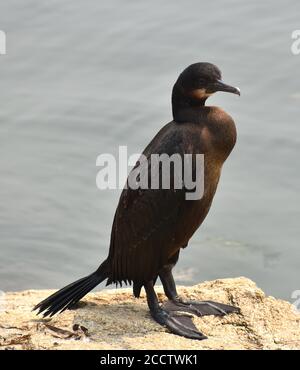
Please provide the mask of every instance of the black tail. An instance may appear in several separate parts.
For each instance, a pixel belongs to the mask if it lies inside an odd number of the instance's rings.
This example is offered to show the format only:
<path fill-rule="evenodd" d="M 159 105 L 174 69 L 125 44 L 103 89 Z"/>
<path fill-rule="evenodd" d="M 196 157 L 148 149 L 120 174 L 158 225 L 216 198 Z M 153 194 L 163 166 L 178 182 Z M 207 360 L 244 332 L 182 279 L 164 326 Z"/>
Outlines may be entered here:
<path fill-rule="evenodd" d="M 70 284 L 56 292 L 35 306 L 32 310 L 39 310 L 38 313 L 39 315 L 42 311 L 44 317 L 50 316 L 51 317 L 58 312 L 62 312 L 70 308 L 75 304 L 89 292 L 95 287 L 108 277 L 107 261 L 104 261 L 96 271 L 90 275 L 80 279 Z"/>

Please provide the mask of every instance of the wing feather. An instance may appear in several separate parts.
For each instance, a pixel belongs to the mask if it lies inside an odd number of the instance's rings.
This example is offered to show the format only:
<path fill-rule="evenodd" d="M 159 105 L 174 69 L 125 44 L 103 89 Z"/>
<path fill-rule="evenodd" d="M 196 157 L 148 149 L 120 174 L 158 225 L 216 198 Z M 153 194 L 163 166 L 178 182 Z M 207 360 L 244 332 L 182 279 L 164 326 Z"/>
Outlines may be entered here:
<path fill-rule="evenodd" d="M 167 260 L 172 253 L 176 253 L 180 245 L 178 246 L 175 239 L 175 232 L 178 227 L 178 221 L 181 207 L 185 200 L 185 194 L 184 189 L 174 189 L 137 189 L 125 188 L 122 192 L 116 212 L 113 224 L 112 230 L 109 259 L 111 263 L 111 281 L 115 282 L 125 280 L 131 280 L 137 282 L 141 282 L 156 278 L 159 270 Z M 183 154 L 182 138 L 178 133 L 178 131 L 166 130 L 167 124 L 148 146 L 143 153 L 151 164 L 151 153 L 159 154 L 166 153 L 170 155 L 177 153 Z M 150 166 L 148 166 L 148 178 L 151 182 L 151 175 Z"/>

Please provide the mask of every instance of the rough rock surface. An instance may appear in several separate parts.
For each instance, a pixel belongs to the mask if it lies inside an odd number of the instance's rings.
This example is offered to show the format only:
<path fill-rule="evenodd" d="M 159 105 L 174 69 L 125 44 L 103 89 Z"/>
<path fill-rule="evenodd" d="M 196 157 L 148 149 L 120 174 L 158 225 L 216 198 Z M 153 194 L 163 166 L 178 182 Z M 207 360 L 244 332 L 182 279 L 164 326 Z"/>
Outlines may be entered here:
<path fill-rule="evenodd" d="M 87 295 L 77 309 L 65 312 L 51 319 L 42 319 L 36 316 L 31 310 L 34 305 L 42 299 L 49 295 L 53 291 L 36 291 L 32 290 L 20 292 L 7 293 L 2 301 L 0 309 L 0 349 L 7 349 L 300 349 L 300 315 L 290 303 L 267 296 L 250 280 L 245 278 L 238 278 L 211 281 L 190 287 L 182 287 L 178 290 L 184 296 L 192 299 L 213 300 L 235 305 L 241 307 L 241 314 L 235 314 L 224 317 L 195 317 L 194 321 L 199 330 L 210 338 L 202 341 L 191 340 L 171 334 L 164 328 L 154 322 L 149 315 L 144 294 L 141 299 L 132 298 L 131 289 L 105 290 Z M 165 299 L 160 286 L 157 291 L 161 300 Z"/>

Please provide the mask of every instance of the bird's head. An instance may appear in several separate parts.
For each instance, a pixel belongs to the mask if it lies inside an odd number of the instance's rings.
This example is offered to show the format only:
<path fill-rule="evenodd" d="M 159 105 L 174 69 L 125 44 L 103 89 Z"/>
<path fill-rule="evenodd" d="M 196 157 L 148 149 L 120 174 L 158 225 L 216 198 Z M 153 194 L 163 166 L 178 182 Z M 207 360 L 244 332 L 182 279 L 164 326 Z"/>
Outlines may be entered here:
<path fill-rule="evenodd" d="M 227 84 L 222 81 L 221 72 L 218 67 L 213 64 L 209 63 L 195 63 L 186 68 L 180 75 L 176 83 L 176 84 L 180 85 L 186 95 L 193 97 L 200 100 L 208 97 L 214 93 L 218 91 L 228 92 L 235 94 L 240 95 L 240 89 L 236 87 L 231 86 Z"/>
<path fill-rule="evenodd" d="M 195 63 L 186 68 L 179 76 L 173 88 L 172 98 L 173 110 L 177 108 L 186 108 L 190 106 L 203 106 L 207 98 L 216 92 L 221 91 L 240 95 L 240 89 L 227 84 L 222 81 L 221 72 L 214 64 L 201 62 L 203 63 Z"/>

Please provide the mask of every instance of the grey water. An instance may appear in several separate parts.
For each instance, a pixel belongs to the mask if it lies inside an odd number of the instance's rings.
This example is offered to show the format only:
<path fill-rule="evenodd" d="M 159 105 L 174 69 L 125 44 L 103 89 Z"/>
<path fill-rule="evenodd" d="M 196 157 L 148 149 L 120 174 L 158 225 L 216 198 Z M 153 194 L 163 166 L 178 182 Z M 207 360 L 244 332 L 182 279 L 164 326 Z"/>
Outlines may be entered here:
<path fill-rule="evenodd" d="M 121 190 L 99 190 L 96 186 L 96 157 L 102 153 L 117 154 L 119 145 L 127 145 L 130 153 L 141 152 L 158 130 L 171 119 L 170 93 L 178 74 L 189 64 L 199 61 L 209 61 L 218 65 L 222 71 L 224 81 L 241 88 L 241 97 L 220 93 L 209 99 L 207 104 L 220 106 L 233 116 L 238 129 L 238 143 L 225 165 L 217 193 L 209 215 L 181 255 L 176 271 L 178 283 L 188 285 L 211 279 L 242 276 L 250 277 L 269 294 L 290 300 L 292 292 L 300 288 L 299 269 L 300 170 L 299 161 L 300 135 L 300 56 L 291 52 L 292 32 L 300 27 L 300 3 L 295 1 L 226 1 L 129 1 L 63 0 L 42 1 L 0 0 L 0 29 L 6 32 L 7 54 L 0 57 L 0 291 L 43 288 L 58 288 L 93 271 L 107 255 L 112 221 Z"/>

